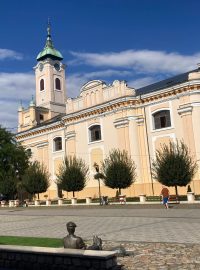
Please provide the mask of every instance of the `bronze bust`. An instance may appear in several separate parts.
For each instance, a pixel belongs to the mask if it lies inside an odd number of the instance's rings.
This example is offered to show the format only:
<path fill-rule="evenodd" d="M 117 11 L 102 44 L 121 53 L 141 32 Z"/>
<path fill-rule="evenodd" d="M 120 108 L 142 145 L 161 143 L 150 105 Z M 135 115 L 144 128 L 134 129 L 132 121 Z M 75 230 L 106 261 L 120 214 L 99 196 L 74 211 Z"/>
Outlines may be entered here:
<path fill-rule="evenodd" d="M 75 249 L 86 249 L 86 246 L 82 238 L 77 236 L 73 233 L 75 233 L 76 224 L 75 223 L 70 221 L 66 224 L 67 230 L 69 234 L 65 237 L 63 238 L 64 244 L 64 248 Z"/>

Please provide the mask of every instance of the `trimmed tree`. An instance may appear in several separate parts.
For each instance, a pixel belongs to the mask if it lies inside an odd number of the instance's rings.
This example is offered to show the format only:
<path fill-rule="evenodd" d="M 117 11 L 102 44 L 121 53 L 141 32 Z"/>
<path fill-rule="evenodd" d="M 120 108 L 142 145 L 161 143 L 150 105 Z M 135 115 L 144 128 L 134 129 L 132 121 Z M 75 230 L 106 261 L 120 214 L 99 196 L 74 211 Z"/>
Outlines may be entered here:
<path fill-rule="evenodd" d="M 115 149 L 111 150 L 108 157 L 103 161 L 102 166 L 102 170 L 104 175 L 104 179 L 103 180 L 105 185 L 113 189 L 117 188 L 118 190 L 119 188 L 119 194 L 121 194 L 121 189 L 125 189 L 132 185 L 133 184 L 136 178 L 136 167 L 134 162 L 125 150 L 121 151 L 118 149 Z"/>
<path fill-rule="evenodd" d="M 30 164 L 24 175 L 22 180 L 23 186 L 27 192 L 33 196 L 36 194 L 38 195 L 38 200 L 39 198 L 39 193 L 46 192 L 49 186 L 49 174 L 45 166 L 37 161 L 34 161 L 34 162 Z"/>
<path fill-rule="evenodd" d="M 88 167 L 85 163 L 81 158 L 77 158 L 74 156 L 68 156 L 70 157 L 65 157 L 65 159 L 62 165 L 60 166 L 59 171 L 57 175 L 57 180 L 58 188 L 64 190 L 68 192 L 73 192 L 73 197 L 75 196 L 75 192 L 83 190 L 86 185 L 88 171 Z"/>
<path fill-rule="evenodd" d="M 3 129 L 0 125 L 0 193 L 6 195 L 8 199 L 14 199 L 17 195 L 17 191 L 18 183 L 22 180 L 22 176 L 29 165 L 29 159 L 31 155 L 31 153 L 29 150 L 25 150 L 16 140 L 14 134 L 13 134 L 9 132 L 4 128 Z"/>
<path fill-rule="evenodd" d="M 164 185 L 169 186 L 174 186 L 177 197 L 178 195 L 177 186 L 185 186 L 190 183 L 196 172 L 198 167 L 197 164 L 190 155 L 189 150 L 186 144 L 182 141 L 178 142 L 178 139 L 175 143 L 170 141 L 169 145 L 164 144 L 161 149 L 156 151 L 156 157 L 152 164 L 153 177 L 159 182 Z"/>

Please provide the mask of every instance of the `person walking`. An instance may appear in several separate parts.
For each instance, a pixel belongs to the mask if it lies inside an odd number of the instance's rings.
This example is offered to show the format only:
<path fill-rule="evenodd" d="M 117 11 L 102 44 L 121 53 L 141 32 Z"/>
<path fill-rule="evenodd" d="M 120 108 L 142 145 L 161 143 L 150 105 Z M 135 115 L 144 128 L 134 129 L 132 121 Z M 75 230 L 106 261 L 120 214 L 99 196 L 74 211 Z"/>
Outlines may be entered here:
<path fill-rule="evenodd" d="M 162 196 L 162 200 L 165 207 L 167 210 L 169 208 L 168 204 L 169 198 L 169 191 L 167 187 L 163 186 L 162 187 L 161 194 L 160 195 Z"/>

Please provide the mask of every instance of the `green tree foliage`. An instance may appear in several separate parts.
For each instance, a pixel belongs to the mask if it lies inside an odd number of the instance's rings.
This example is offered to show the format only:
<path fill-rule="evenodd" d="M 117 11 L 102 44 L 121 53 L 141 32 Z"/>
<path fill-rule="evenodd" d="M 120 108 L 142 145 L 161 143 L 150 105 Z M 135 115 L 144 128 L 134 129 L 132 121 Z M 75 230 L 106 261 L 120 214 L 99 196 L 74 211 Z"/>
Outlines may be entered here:
<path fill-rule="evenodd" d="M 39 193 L 45 192 L 48 189 L 49 185 L 49 174 L 45 166 L 37 161 L 32 162 L 24 174 L 22 181 L 24 187 L 26 191 L 32 195 L 38 194 L 38 200 L 39 198 Z"/>
<path fill-rule="evenodd" d="M 188 147 L 184 143 L 183 141 L 180 142 L 176 141 L 176 143 L 170 142 L 169 145 L 164 144 L 161 149 L 156 151 L 156 158 L 153 162 L 152 165 L 153 177 L 159 182 L 167 186 L 174 186 L 177 196 L 177 186 L 186 186 L 191 181 L 195 174 L 197 170 L 197 162 L 193 160 L 193 159 L 190 155 Z"/>
<path fill-rule="evenodd" d="M 73 198 L 74 196 L 74 192 L 83 190 L 86 185 L 88 171 L 88 167 L 85 163 L 81 158 L 76 158 L 74 155 L 73 157 L 69 156 L 70 157 L 65 157 L 65 159 L 62 165 L 60 166 L 58 175 L 57 176 L 57 182 L 59 189 L 61 189 L 69 192 L 73 192 Z"/>
<path fill-rule="evenodd" d="M 129 187 L 135 181 L 136 175 L 136 167 L 134 162 L 125 150 L 121 151 L 118 149 L 113 149 L 109 154 L 109 156 L 103 161 L 102 166 L 102 170 L 104 175 L 104 179 L 103 180 L 105 185 L 114 189 L 116 188 L 119 189 L 119 194 L 121 194 L 121 189 L 124 189 Z"/>
<path fill-rule="evenodd" d="M 18 143 L 17 142 L 14 135 L 6 130 L 7 129 L 0 127 L 0 193 L 4 194 L 5 195 L 10 199 L 16 197 L 17 191 L 18 182 L 21 181 L 22 176 L 24 173 L 29 164 L 29 159 L 31 155 L 30 151 L 26 150 Z"/>
<path fill-rule="evenodd" d="M 4 174 L 3 178 L 0 181 L 0 192 L 5 196 L 6 196 L 7 199 L 14 199 L 16 197 L 17 189 L 17 184 L 18 182 L 16 178 L 11 175 L 10 176 L 7 172 L 7 174 Z"/>

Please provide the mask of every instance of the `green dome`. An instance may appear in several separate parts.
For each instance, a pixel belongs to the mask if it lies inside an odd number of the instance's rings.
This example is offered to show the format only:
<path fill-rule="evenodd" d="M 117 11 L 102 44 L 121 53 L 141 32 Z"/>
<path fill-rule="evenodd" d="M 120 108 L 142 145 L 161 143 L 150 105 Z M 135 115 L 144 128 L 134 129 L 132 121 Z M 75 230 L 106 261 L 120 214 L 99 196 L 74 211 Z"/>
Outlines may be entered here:
<path fill-rule="evenodd" d="M 35 103 L 33 95 L 32 94 L 32 99 L 29 104 L 29 107 L 34 107 L 35 105 Z"/>
<path fill-rule="evenodd" d="M 38 54 L 37 59 L 37 61 L 44 60 L 46 58 L 52 58 L 56 60 L 62 60 L 63 58 L 60 52 L 57 50 L 53 48 L 50 48 L 46 47 Z"/>
<path fill-rule="evenodd" d="M 37 61 L 43 60 L 47 58 L 50 58 L 54 60 L 62 60 L 63 58 L 62 54 L 57 50 L 55 49 L 51 38 L 50 29 L 50 24 L 48 24 L 47 31 L 47 37 L 46 44 L 43 50 L 39 53 L 37 57 Z"/>

